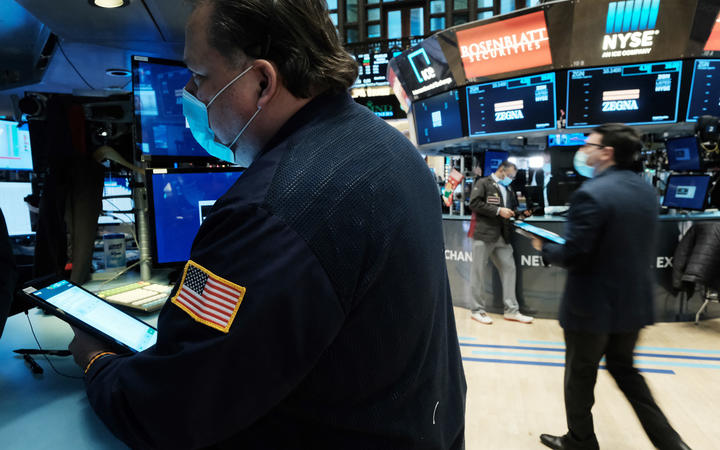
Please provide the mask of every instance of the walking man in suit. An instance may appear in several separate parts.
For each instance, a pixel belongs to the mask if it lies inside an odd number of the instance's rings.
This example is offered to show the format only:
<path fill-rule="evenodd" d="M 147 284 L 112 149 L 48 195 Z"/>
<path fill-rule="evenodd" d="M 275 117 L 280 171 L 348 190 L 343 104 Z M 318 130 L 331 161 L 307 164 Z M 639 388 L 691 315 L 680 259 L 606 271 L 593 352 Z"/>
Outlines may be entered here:
<path fill-rule="evenodd" d="M 541 442 L 552 449 L 598 449 L 591 411 L 599 361 L 605 355 L 607 368 L 634 409 L 652 443 L 659 449 L 688 449 L 656 404 L 644 379 L 633 365 L 633 352 L 640 329 L 654 322 L 652 269 L 651 262 L 654 255 L 658 205 L 654 189 L 629 169 L 642 148 L 642 142 L 634 129 L 622 124 L 607 124 L 595 128 L 575 156 L 574 165 L 579 174 L 589 178 L 571 197 L 565 245 L 547 244 L 534 239 L 533 246 L 541 252 L 546 263 L 568 268 L 568 275 L 559 315 L 566 342 L 566 362 L 564 388 L 568 433 L 562 436 L 540 435 Z"/>
<path fill-rule="evenodd" d="M 514 217 L 527 216 L 529 212 L 522 213 L 518 212 L 518 203 L 514 193 L 508 187 L 512 182 L 517 171 L 515 164 L 505 160 L 492 175 L 478 179 L 474 186 L 471 194 L 470 207 L 476 215 L 476 224 L 473 236 L 473 266 L 470 279 L 473 300 L 472 319 L 488 325 L 493 321 L 486 313 L 484 284 L 488 265 L 488 258 L 492 260 L 499 272 L 502 283 L 505 319 L 530 324 L 534 318 L 520 314 L 515 288 L 516 284 L 516 271 L 510 239 L 511 229 L 510 219 Z"/>

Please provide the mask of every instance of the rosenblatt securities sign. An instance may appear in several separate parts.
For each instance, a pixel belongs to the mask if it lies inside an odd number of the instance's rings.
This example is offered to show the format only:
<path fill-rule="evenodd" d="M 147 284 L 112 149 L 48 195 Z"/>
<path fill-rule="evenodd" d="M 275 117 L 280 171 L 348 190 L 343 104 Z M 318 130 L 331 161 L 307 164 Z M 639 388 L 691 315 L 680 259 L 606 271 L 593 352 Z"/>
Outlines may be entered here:
<path fill-rule="evenodd" d="M 540 11 L 531 14 L 459 31 L 456 34 L 466 78 L 470 79 L 538 67 L 552 64 L 552 59 L 547 27 L 544 12 Z"/>

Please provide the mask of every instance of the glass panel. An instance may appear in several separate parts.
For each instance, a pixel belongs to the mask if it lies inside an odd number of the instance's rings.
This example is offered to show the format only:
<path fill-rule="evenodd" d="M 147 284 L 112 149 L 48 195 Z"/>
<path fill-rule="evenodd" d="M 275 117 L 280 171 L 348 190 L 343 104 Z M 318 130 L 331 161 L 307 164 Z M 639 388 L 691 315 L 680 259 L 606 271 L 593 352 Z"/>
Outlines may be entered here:
<path fill-rule="evenodd" d="M 500 13 L 502 14 L 515 10 L 515 0 L 501 0 L 501 4 Z"/>
<path fill-rule="evenodd" d="M 443 17 L 431 17 L 430 22 L 430 31 L 432 32 L 444 29 L 445 27 L 445 18 Z"/>
<path fill-rule="evenodd" d="M 493 12 L 491 11 L 485 11 L 477 14 L 477 20 L 481 20 L 492 17 L 493 16 Z"/>
<path fill-rule="evenodd" d="M 367 0 L 366 4 L 379 4 L 380 2 L 380 0 Z"/>
<path fill-rule="evenodd" d="M 346 29 L 346 42 L 349 43 L 358 42 L 359 37 L 358 34 L 358 30 L 356 29 Z"/>
<path fill-rule="evenodd" d="M 402 38 L 402 11 L 399 10 L 395 11 L 389 11 L 387 15 L 388 25 L 388 39 L 398 39 Z"/>
<path fill-rule="evenodd" d="M 453 17 L 453 25 L 458 25 L 463 24 L 469 22 L 468 14 L 466 13 L 461 13 L 459 14 L 454 14 Z"/>
<path fill-rule="evenodd" d="M 380 19 L 380 8 L 368 8 L 367 11 L 367 20 L 370 21 L 379 21 Z"/>
<path fill-rule="evenodd" d="M 535 6 L 539 4 L 540 2 L 540 0 L 529 0 L 527 3 L 527 7 Z"/>
<path fill-rule="evenodd" d="M 336 10 L 337 8 L 337 0 L 327 0 L 327 4 L 328 10 Z"/>
<path fill-rule="evenodd" d="M 379 24 L 374 24 L 376 25 L 368 25 L 367 30 L 367 37 L 370 38 L 377 38 L 381 37 L 381 28 Z"/>
<path fill-rule="evenodd" d="M 430 2 L 430 13 L 433 14 L 440 13 L 444 13 L 445 11 L 445 0 L 434 0 Z"/>
<path fill-rule="evenodd" d="M 493 6 L 493 0 L 477 0 L 477 7 L 480 8 L 492 8 Z"/>
<path fill-rule="evenodd" d="M 358 0 L 347 0 L 346 5 L 346 22 L 351 23 L 357 22 L 358 18 Z"/>
<path fill-rule="evenodd" d="M 454 0 L 454 10 L 461 10 L 468 9 L 468 1 L 466 0 Z"/>
<path fill-rule="evenodd" d="M 336 26 L 338 25 L 338 14 L 336 13 L 330 13 L 330 18 L 333 24 Z"/>
<path fill-rule="evenodd" d="M 410 10 L 410 36 L 420 36 L 424 35 L 424 8 L 414 8 Z"/>

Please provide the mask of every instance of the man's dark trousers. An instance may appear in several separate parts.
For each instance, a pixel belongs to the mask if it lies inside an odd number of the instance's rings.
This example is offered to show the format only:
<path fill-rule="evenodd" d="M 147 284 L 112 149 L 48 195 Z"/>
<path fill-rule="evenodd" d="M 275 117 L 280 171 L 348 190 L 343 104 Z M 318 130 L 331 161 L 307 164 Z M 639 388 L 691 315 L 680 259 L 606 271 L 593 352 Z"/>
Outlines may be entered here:
<path fill-rule="evenodd" d="M 631 404 L 651 441 L 658 449 L 671 448 L 680 438 L 656 404 L 644 379 L 633 365 L 633 352 L 640 331 L 606 334 L 577 332 L 565 330 L 566 352 L 566 363 L 564 383 L 565 405 L 569 432 L 564 441 L 565 449 L 597 449 L 598 445 L 594 432 L 591 410 L 594 403 L 594 390 L 600 359 L 605 355 L 607 368 L 619 387 Z"/>

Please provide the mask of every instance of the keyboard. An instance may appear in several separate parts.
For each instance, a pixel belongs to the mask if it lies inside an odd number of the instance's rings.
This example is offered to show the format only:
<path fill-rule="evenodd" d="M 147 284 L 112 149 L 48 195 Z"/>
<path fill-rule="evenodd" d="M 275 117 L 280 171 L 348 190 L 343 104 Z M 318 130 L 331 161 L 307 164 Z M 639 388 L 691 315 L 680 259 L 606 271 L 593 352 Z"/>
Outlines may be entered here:
<path fill-rule="evenodd" d="M 125 307 L 146 311 L 153 311 L 161 308 L 167 299 L 172 289 L 172 286 L 140 281 L 126 285 L 98 292 L 97 295 L 102 298 L 111 303 Z"/>

